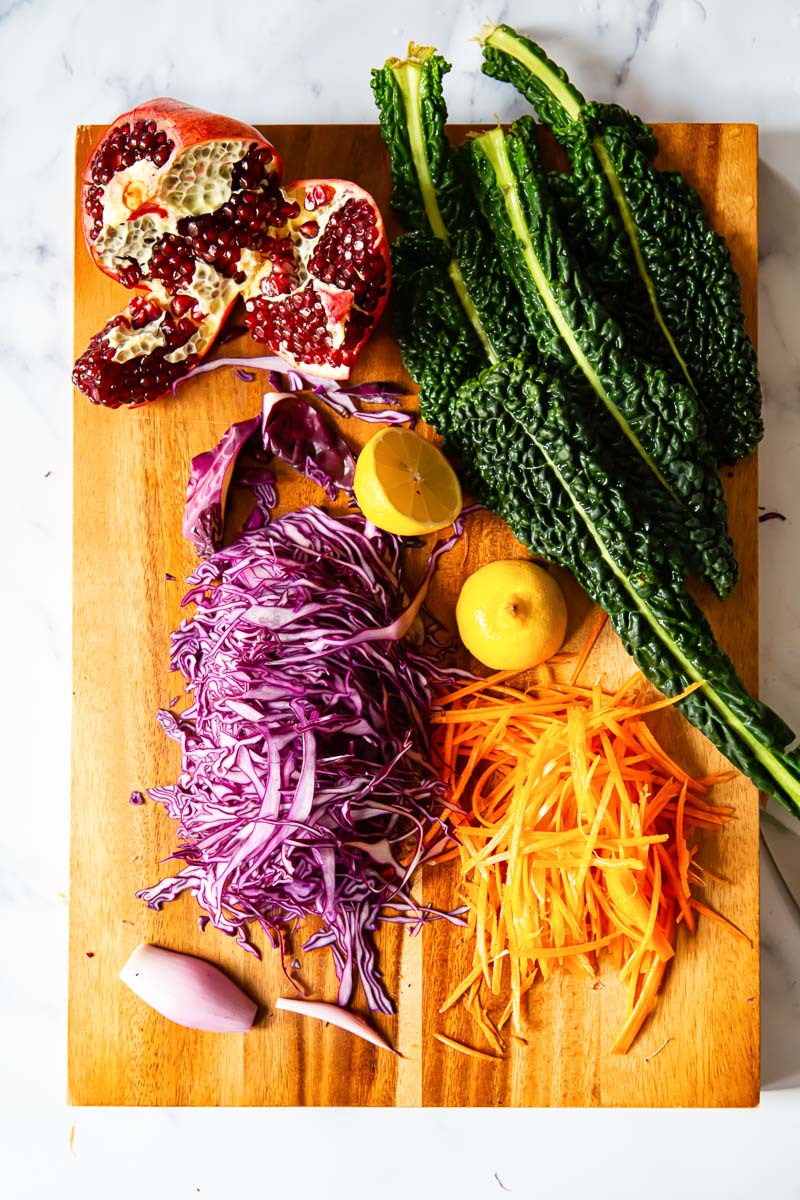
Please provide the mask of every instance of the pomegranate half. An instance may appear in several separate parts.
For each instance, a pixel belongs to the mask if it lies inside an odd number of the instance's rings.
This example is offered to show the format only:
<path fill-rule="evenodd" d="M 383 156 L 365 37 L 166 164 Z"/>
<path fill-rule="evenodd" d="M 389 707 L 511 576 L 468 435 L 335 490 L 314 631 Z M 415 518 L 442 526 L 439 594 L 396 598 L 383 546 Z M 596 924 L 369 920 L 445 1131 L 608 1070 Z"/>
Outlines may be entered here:
<path fill-rule="evenodd" d="M 87 248 L 100 269 L 125 286 L 146 291 L 95 335 L 73 369 L 73 383 L 94 402 L 111 407 L 142 404 L 159 397 L 209 350 L 246 281 L 261 262 L 259 253 L 272 226 L 285 220 L 286 201 L 279 187 L 281 164 L 276 150 L 253 126 L 162 97 L 120 116 L 100 139 L 85 168 L 82 193 L 83 227 Z"/>

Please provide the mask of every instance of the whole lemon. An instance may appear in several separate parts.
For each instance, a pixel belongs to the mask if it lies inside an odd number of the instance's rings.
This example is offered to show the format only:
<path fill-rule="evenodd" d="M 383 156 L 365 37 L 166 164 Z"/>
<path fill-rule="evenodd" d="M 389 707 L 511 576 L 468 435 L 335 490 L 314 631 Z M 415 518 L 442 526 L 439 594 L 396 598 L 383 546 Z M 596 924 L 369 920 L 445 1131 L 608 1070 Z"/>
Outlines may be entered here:
<path fill-rule="evenodd" d="M 497 560 L 483 566 L 468 577 L 461 588 L 456 608 L 456 617 L 459 634 L 464 645 L 483 665 L 495 670 L 515 669 L 523 670 L 537 665 L 557 653 L 564 641 L 567 625 L 567 608 L 563 593 L 557 582 L 541 567 L 526 559 Z"/>

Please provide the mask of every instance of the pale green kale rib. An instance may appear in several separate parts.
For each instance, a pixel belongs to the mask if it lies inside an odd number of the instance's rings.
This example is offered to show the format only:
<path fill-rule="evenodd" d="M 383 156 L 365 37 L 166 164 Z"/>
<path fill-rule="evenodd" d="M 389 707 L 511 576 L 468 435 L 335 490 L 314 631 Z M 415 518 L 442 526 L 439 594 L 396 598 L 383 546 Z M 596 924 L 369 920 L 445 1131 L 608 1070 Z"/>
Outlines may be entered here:
<path fill-rule="evenodd" d="M 714 536 L 686 539 L 687 569 L 708 578 L 721 596 L 730 593 L 736 580 L 736 564 L 727 530 L 727 511 L 697 396 L 691 388 L 629 352 L 623 331 L 597 301 L 572 257 L 557 222 L 533 140 L 531 118 L 521 118 L 507 135 L 497 128 L 473 140 L 468 147 L 478 201 L 495 236 L 505 266 L 520 291 L 525 312 L 542 353 L 568 369 L 579 368 L 602 406 L 610 413 L 629 442 L 631 454 L 645 463 L 670 498 L 685 507 L 687 526 L 698 523 Z M 708 548 L 709 553 L 696 554 L 698 546 Z"/>
<path fill-rule="evenodd" d="M 739 286 L 725 241 L 709 228 L 698 194 L 676 173 L 658 172 L 653 163 L 658 145 L 651 129 L 637 117 L 614 105 L 589 104 L 539 46 L 503 24 L 483 31 L 484 73 L 512 84 L 527 98 L 570 156 L 581 211 L 573 223 L 560 207 L 574 253 L 611 312 L 626 326 L 643 356 L 671 366 L 700 395 L 707 414 L 712 448 L 719 462 L 732 462 L 750 453 L 763 435 L 760 386 L 755 351 L 745 329 Z M 651 328 L 640 321 L 643 306 L 650 308 Z"/>

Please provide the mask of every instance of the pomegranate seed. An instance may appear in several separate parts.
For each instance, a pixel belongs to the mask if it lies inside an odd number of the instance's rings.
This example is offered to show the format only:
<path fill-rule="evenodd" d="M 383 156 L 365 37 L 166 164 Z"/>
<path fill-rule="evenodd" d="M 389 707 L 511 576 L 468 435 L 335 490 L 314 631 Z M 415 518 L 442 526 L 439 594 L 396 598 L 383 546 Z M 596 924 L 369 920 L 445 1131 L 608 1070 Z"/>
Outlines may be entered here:
<path fill-rule="evenodd" d="M 304 204 L 306 211 L 311 211 L 329 203 L 333 198 L 335 194 L 334 189 L 328 185 L 324 184 L 317 184 L 307 190 L 305 196 Z"/>
<path fill-rule="evenodd" d="M 119 280 L 125 287 L 132 288 L 136 287 L 142 278 L 142 272 L 138 262 L 132 260 L 128 260 L 128 265 L 119 272 Z"/>
<path fill-rule="evenodd" d="M 189 295 L 183 294 L 179 294 L 173 298 L 171 306 L 172 313 L 179 318 L 194 308 L 196 304 L 195 298 Z"/>
<path fill-rule="evenodd" d="M 370 317 L 354 309 L 346 325 L 344 341 L 337 347 L 333 346 L 324 309 L 310 282 L 305 288 L 283 299 L 271 300 L 266 297 L 256 297 L 247 301 L 245 307 L 245 321 L 255 340 L 265 342 L 285 356 L 299 363 L 313 364 L 351 365 L 371 328 Z"/>
<path fill-rule="evenodd" d="M 311 220 L 306 222 L 299 227 L 299 231 L 302 236 L 306 238 L 311 238 L 316 236 L 319 231 L 319 223 L 315 220 Z"/>
<path fill-rule="evenodd" d="M 155 245 L 149 261 L 149 272 L 151 277 L 160 280 L 171 293 L 180 291 L 191 285 L 194 274 L 196 260 L 191 247 L 184 239 L 173 234 L 164 234 Z"/>
<path fill-rule="evenodd" d="M 245 188 L 256 188 L 268 174 L 267 169 L 273 160 L 273 155 L 269 147 L 259 147 L 252 145 L 243 159 L 234 165 L 231 184 L 233 193 Z"/>
<path fill-rule="evenodd" d="M 130 317 L 129 323 L 132 328 L 139 329 L 158 318 L 162 311 L 158 303 L 154 299 L 143 296 L 137 296 L 132 300 L 128 310 Z M 124 314 L 122 314 L 123 320 L 116 323 L 124 323 Z"/>
<path fill-rule="evenodd" d="M 89 235 L 93 241 L 99 236 L 103 226 L 103 200 L 104 188 L 93 184 L 88 187 L 84 204 L 85 210 L 94 222 Z"/>
<path fill-rule="evenodd" d="M 127 122 L 111 130 L 100 144 L 92 159 L 91 168 L 92 181 L 96 184 L 106 185 L 120 169 L 125 169 L 142 159 L 148 158 L 158 166 L 163 166 L 174 149 L 174 144 L 163 131 L 159 131 L 154 120 L 145 121 L 141 119 L 134 123 L 132 130 Z"/>

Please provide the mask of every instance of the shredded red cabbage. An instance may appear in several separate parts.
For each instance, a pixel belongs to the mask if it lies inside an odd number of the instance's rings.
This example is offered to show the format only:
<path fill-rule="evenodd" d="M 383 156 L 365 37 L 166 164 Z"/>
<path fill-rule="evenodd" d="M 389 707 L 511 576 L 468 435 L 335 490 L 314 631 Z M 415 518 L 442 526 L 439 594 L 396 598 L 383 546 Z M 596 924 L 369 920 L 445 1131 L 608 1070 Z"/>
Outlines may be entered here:
<path fill-rule="evenodd" d="M 348 446 L 336 429 L 319 414 L 308 401 L 297 393 L 265 393 L 263 400 L 262 425 L 262 439 L 265 450 L 305 474 L 325 490 L 330 499 L 335 499 L 338 488 L 352 495 L 355 470 L 355 460 Z"/>
<path fill-rule="evenodd" d="M 209 557 L 221 542 L 223 533 L 225 501 L 235 465 L 240 452 L 259 427 L 262 418 L 257 416 L 230 426 L 217 444 L 212 449 L 194 457 L 191 462 L 182 527 L 183 536 L 191 542 L 199 557 Z"/>
<path fill-rule="evenodd" d="M 413 901 L 409 881 L 418 865 L 441 851 L 449 836 L 432 811 L 441 809 L 444 789 L 431 764 L 429 722 L 435 684 L 451 684 L 456 673 L 443 666 L 442 630 L 419 612 L 436 561 L 460 532 L 433 550 L 423 585 L 409 606 L 398 578 L 400 540 L 376 530 L 356 511 L 337 517 L 311 506 L 270 521 L 261 507 L 262 527 L 249 529 L 195 570 L 183 602 L 197 607 L 171 637 L 171 667 L 183 674 L 194 701 L 183 714 L 161 710 L 157 716 L 164 731 L 182 744 L 182 770 L 177 784 L 149 790 L 179 824 L 180 849 L 171 857 L 187 863 L 183 870 L 138 894 L 154 910 L 189 889 L 215 926 L 257 954 L 247 937 L 248 922 L 257 922 L 282 952 L 284 930 L 311 915 L 322 919 L 321 929 L 306 941 L 304 949 L 330 947 L 340 983 L 338 1003 L 346 1005 L 360 980 L 370 1009 L 392 1012 L 371 936 L 381 921 L 405 923 L 415 932 L 423 922 L 440 916 L 461 924 L 459 913 L 440 913 Z"/>
<path fill-rule="evenodd" d="M 278 457 L 319 484 L 333 500 L 339 488 L 351 496 L 355 471 L 355 461 L 349 448 L 336 429 L 324 419 L 308 400 L 292 392 L 264 394 L 261 416 L 231 425 L 216 446 L 192 459 L 182 529 L 184 535 L 192 544 L 199 557 L 210 557 L 222 542 L 226 497 L 239 455 L 245 450 L 257 457 Z M 268 493 L 256 491 L 256 497 L 265 510 L 274 506 L 274 489 L 271 485 Z"/>
<path fill-rule="evenodd" d="M 395 385 L 382 381 L 367 382 L 355 385 L 343 385 L 335 380 L 298 371 L 276 356 L 253 356 L 249 357 L 224 357 L 200 363 L 172 384 L 173 396 L 182 384 L 195 377 L 225 367 L 233 367 L 239 378 L 250 380 L 255 378 L 254 372 L 260 370 L 269 372 L 269 384 L 279 392 L 311 391 L 338 415 L 346 417 L 355 417 L 367 423 L 375 423 L 414 426 L 417 418 L 413 413 L 403 411 L 394 407 L 371 410 L 361 408 L 361 401 L 376 403 L 383 401 L 394 406 L 406 397 Z"/>

